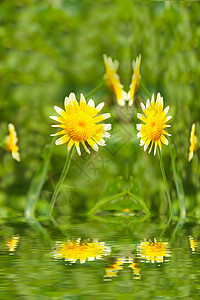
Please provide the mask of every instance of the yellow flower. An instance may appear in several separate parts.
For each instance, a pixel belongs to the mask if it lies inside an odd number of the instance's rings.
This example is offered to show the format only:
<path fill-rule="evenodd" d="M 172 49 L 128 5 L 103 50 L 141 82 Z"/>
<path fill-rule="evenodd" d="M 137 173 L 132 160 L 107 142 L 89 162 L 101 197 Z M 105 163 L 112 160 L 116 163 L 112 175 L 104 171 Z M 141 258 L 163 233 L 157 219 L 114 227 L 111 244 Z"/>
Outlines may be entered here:
<path fill-rule="evenodd" d="M 190 236 L 189 239 L 190 245 L 190 249 L 191 247 L 192 252 L 195 252 L 196 245 L 196 241 L 193 239 L 194 238 Z"/>
<path fill-rule="evenodd" d="M 104 54 L 103 56 L 106 69 L 106 76 L 111 87 L 116 96 L 117 103 L 121 106 L 124 106 L 128 96 L 126 92 L 123 90 L 123 86 L 117 73 L 118 68 L 119 66 L 119 62 L 116 60 L 114 61 L 113 62 L 111 57 L 106 57 L 108 56 Z"/>
<path fill-rule="evenodd" d="M 157 96 L 156 102 L 154 102 L 154 94 L 152 95 L 151 104 L 149 100 L 149 98 L 146 103 L 146 108 L 143 103 L 141 103 L 141 107 L 144 113 L 144 115 L 138 113 L 137 116 L 143 123 L 144 124 L 137 124 L 137 129 L 139 132 L 137 135 L 138 138 L 141 138 L 140 145 L 141 146 L 145 145 L 144 146 L 144 150 L 145 152 L 150 144 L 149 154 L 150 153 L 154 144 L 155 144 L 154 149 L 154 155 L 156 154 L 156 150 L 157 146 L 157 144 L 161 150 L 161 143 L 168 145 L 168 141 L 165 136 L 166 135 L 170 136 L 171 135 L 164 130 L 166 127 L 170 127 L 172 125 L 168 125 L 165 123 L 173 117 L 171 116 L 166 117 L 167 112 L 168 114 L 169 106 L 167 106 L 163 111 L 163 96 L 162 98 L 159 92 Z"/>
<path fill-rule="evenodd" d="M 195 124 L 193 124 L 191 130 L 190 141 L 189 156 L 189 160 L 190 162 L 193 157 L 193 153 L 196 149 L 197 145 L 197 139 L 195 135 Z"/>
<path fill-rule="evenodd" d="M 141 55 L 140 55 L 136 58 L 135 62 L 133 59 L 132 65 L 133 69 L 133 73 L 130 87 L 130 91 L 128 92 L 129 106 L 133 105 L 134 97 L 134 95 L 138 86 L 140 75 L 140 69 L 141 59 Z"/>
<path fill-rule="evenodd" d="M 164 257 L 168 257 L 169 256 L 168 243 L 166 242 L 157 242 L 155 238 L 154 241 L 146 242 L 148 241 L 142 242 L 141 243 L 139 247 L 138 246 L 139 256 L 143 259 L 144 259 L 153 263 L 155 262 L 160 263 L 164 261 Z"/>
<path fill-rule="evenodd" d="M 63 129 L 59 132 L 50 136 L 64 135 L 55 141 L 56 145 L 60 145 L 68 142 L 68 151 L 75 144 L 78 154 L 81 155 L 80 142 L 89 154 L 90 152 L 85 143 L 86 142 L 96 151 L 98 151 L 98 145 L 105 146 L 104 137 L 110 138 L 110 135 L 107 131 L 111 129 L 111 124 L 105 124 L 99 123 L 102 121 L 110 117 L 110 113 L 100 115 L 99 112 L 103 108 L 104 104 L 103 102 L 95 107 L 94 102 L 91 98 L 87 104 L 82 93 L 80 99 L 80 105 L 76 100 L 75 93 L 70 93 L 69 97 L 65 97 L 65 103 L 64 101 L 65 111 L 55 105 L 54 108 L 61 117 L 50 116 L 50 118 L 61 123 L 62 124 L 56 125 L 52 125 L 52 127 L 58 127 Z"/>
<path fill-rule="evenodd" d="M 56 245 L 56 249 L 54 252 L 54 257 L 58 259 L 60 258 L 64 258 L 65 260 L 73 263 L 77 261 L 78 260 L 80 260 L 80 263 L 85 263 L 86 259 L 90 261 L 97 259 L 101 259 L 103 255 L 108 255 L 110 252 L 110 248 L 104 245 L 106 244 L 101 242 L 101 243 L 97 241 L 91 242 L 83 242 L 79 239 L 75 242 L 71 241 L 65 242 L 57 242 Z"/>
<path fill-rule="evenodd" d="M 18 236 L 13 236 L 11 240 L 7 241 L 7 244 L 9 252 L 14 252 L 18 244 L 19 240 L 19 236 L 17 235 Z"/>
<path fill-rule="evenodd" d="M 20 155 L 18 151 L 19 149 L 17 145 L 18 140 L 14 125 L 10 123 L 11 124 L 8 124 L 9 135 L 7 136 L 5 141 L 6 143 L 6 145 L 9 151 L 12 152 L 12 156 L 14 160 L 20 161 Z"/>

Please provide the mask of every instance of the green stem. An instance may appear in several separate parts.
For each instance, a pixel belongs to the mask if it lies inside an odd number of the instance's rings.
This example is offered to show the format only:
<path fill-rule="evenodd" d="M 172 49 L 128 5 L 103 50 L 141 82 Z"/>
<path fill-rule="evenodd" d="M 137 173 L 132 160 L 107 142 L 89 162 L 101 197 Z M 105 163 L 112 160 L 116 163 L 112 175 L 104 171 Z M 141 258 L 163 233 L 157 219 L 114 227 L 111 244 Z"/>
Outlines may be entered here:
<path fill-rule="evenodd" d="M 185 222 L 185 218 L 180 218 L 171 236 L 171 238 L 170 242 L 173 242 L 175 240 L 176 236 L 176 235 L 182 228 Z"/>
<path fill-rule="evenodd" d="M 63 231 L 61 227 L 52 216 L 49 216 L 50 221 L 51 221 L 56 228 L 59 229 L 60 232 L 66 237 L 67 237 L 66 233 Z"/>
<path fill-rule="evenodd" d="M 150 99 L 151 99 L 151 95 L 147 88 L 145 86 L 142 80 L 140 82 L 140 86 L 141 88 L 146 94 L 149 98 Z"/>
<path fill-rule="evenodd" d="M 68 154 L 68 156 L 65 163 L 63 170 L 60 177 L 53 194 L 51 200 L 48 212 L 48 215 L 51 216 L 56 200 L 58 194 L 60 190 L 62 184 L 68 172 L 71 161 L 72 156 L 74 151 L 74 145 L 70 150 Z"/>
<path fill-rule="evenodd" d="M 99 84 L 91 91 L 86 95 L 86 98 L 89 98 L 90 97 L 98 91 L 104 86 L 104 81 L 101 81 L 103 82 L 99 82 L 101 83 Z"/>
<path fill-rule="evenodd" d="M 88 215 L 93 215 L 104 205 L 109 203 L 117 198 L 121 197 L 127 194 L 127 191 L 124 191 L 108 198 L 104 199 L 100 200 L 102 201 L 97 202 L 95 206 L 88 212 Z"/>
<path fill-rule="evenodd" d="M 39 198 L 45 181 L 48 169 L 51 156 L 55 141 L 55 137 L 51 143 L 52 144 L 48 145 L 44 148 L 43 155 L 43 161 L 40 167 L 35 175 L 32 180 L 28 191 L 26 200 L 25 217 L 28 218 L 33 218 L 34 216 L 35 208 L 37 204 Z"/>
<path fill-rule="evenodd" d="M 180 216 L 181 218 L 185 218 L 186 216 L 185 199 L 185 197 L 182 180 L 179 172 L 178 167 L 175 160 L 176 160 L 176 153 L 174 145 L 171 144 L 171 141 L 170 143 L 171 157 L 172 161 L 172 165 L 174 177 L 175 184 L 178 198 L 179 202 L 180 212 Z"/>
<path fill-rule="evenodd" d="M 170 210 L 170 216 L 172 216 L 172 207 L 170 194 L 168 185 L 165 172 L 163 162 L 161 150 L 159 149 L 158 153 L 160 164 L 161 171 L 163 179 L 165 186 L 167 196 L 169 208 Z"/>
<path fill-rule="evenodd" d="M 172 218 L 172 216 L 170 216 L 167 223 L 164 225 L 164 227 L 159 236 L 159 238 L 160 240 L 163 236 L 166 230 L 169 226 L 171 222 Z"/>
<path fill-rule="evenodd" d="M 150 215 L 150 213 L 146 205 L 143 200 L 138 197 L 134 194 L 129 191 L 128 192 L 129 196 L 130 196 L 138 202 L 144 209 L 144 210 L 149 217 Z"/>

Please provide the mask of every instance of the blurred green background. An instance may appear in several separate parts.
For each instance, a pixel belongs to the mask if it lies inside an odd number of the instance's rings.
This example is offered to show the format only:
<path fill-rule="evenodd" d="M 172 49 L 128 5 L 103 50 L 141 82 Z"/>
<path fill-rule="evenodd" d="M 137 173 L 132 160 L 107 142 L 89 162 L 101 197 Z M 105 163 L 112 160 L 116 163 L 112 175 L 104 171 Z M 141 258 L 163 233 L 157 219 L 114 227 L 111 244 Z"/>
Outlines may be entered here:
<path fill-rule="evenodd" d="M 189 214 L 197 216 L 200 212 L 199 172 L 198 151 L 194 156 L 192 162 L 188 163 L 189 138 L 191 126 L 194 121 L 197 126 L 197 137 L 199 132 L 200 94 L 199 80 L 200 76 L 200 28 L 199 24 L 200 8 L 199 2 L 181 1 L 125 1 L 57 0 L 18 0 L 10 2 L 0 1 L 0 52 L 1 56 L 0 73 L 1 78 L 0 83 L 0 137 L 2 141 L 8 133 L 6 128 L 11 121 L 17 128 L 21 158 L 20 164 L 13 160 L 10 153 L 0 148 L 0 216 L 4 217 L 23 213 L 31 180 L 42 163 L 42 152 L 46 144 L 51 143 L 50 133 L 56 132 L 50 126 L 49 115 L 56 115 L 53 109 L 54 104 L 63 108 L 64 97 L 75 91 L 78 99 L 81 91 L 85 95 L 102 81 L 105 71 L 103 56 L 104 52 L 120 62 L 119 75 L 126 91 L 128 91 L 132 73 L 131 63 L 141 52 L 141 76 L 151 93 L 161 92 L 164 98 L 165 106 L 170 105 L 170 113 L 173 117 L 171 122 L 172 126 L 169 131 L 172 135 L 171 140 L 177 150 L 177 164 L 183 181 L 186 198 L 186 206 Z M 92 97 L 96 104 L 105 101 L 104 112 L 111 112 L 112 117 L 109 122 L 113 124 L 112 136 L 107 146 L 89 156 L 85 153 L 79 158 L 77 154 L 73 156 L 73 162 L 61 197 L 57 200 L 56 210 L 59 215 L 73 213 L 81 215 L 90 209 L 99 199 L 120 191 L 134 183 L 138 188 L 139 193 L 153 214 L 164 214 L 168 210 L 164 187 L 160 171 L 158 158 L 143 152 L 136 137 L 136 114 L 140 109 L 137 104 L 141 100 L 146 102 L 146 95 L 139 91 L 136 95 L 134 107 L 126 108 L 117 107 L 113 93 L 106 87 Z M 45 184 L 37 206 L 37 215 L 46 215 L 51 194 L 62 170 L 67 154 L 66 145 L 54 148 Z M 163 146 L 163 156 L 172 197 L 174 214 L 180 214 L 172 170 L 169 147 Z M 141 207 L 124 198 L 112 205 L 109 209 L 119 209 L 128 208 L 141 210 Z"/>

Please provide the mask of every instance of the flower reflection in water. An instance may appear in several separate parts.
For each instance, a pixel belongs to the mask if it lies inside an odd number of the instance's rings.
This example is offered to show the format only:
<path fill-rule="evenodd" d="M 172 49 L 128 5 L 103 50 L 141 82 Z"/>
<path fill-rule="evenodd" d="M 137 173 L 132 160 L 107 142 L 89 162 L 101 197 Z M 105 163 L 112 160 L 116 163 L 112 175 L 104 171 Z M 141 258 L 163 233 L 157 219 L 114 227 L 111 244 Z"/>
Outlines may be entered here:
<path fill-rule="evenodd" d="M 130 258 L 117 258 L 113 264 L 112 264 L 107 268 L 106 268 L 104 277 L 107 278 L 103 280 L 111 280 L 111 277 L 116 277 L 118 276 L 118 272 L 123 269 L 123 265 L 125 264 L 129 264 L 129 266 L 133 271 L 133 279 L 139 279 L 141 278 L 140 273 L 140 269 L 137 263 L 135 263 L 133 258 L 129 257 Z"/>
<path fill-rule="evenodd" d="M 133 270 L 133 279 L 141 279 L 140 270 L 138 263 L 134 262 L 133 258 L 130 258 L 130 263 L 129 267 Z"/>
<path fill-rule="evenodd" d="M 56 242 L 56 248 L 53 252 L 55 259 L 65 258 L 64 259 L 64 260 L 69 262 L 74 263 L 78 261 L 79 259 L 80 263 L 85 263 L 86 260 L 91 261 L 95 260 L 96 259 L 102 259 L 102 256 L 107 255 L 109 255 L 111 250 L 110 247 L 106 246 L 105 243 L 96 241 L 81 241 L 81 239 L 76 240 L 78 241 L 73 241 L 69 240 L 66 242 Z"/>
<path fill-rule="evenodd" d="M 160 263 L 164 261 L 164 257 L 168 257 L 170 256 L 169 251 L 169 246 L 167 242 L 158 241 L 157 242 L 155 238 L 154 241 L 145 241 L 140 243 L 140 246 L 138 246 L 138 255 L 143 261 L 143 259 L 149 261 L 153 263 L 155 262 Z M 165 261 L 167 261 L 166 258 Z"/>
<path fill-rule="evenodd" d="M 105 272 L 105 276 L 103 277 L 114 277 L 118 276 L 118 271 L 123 269 L 123 265 L 125 261 L 125 259 L 123 258 L 117 258 L 116 261 L 107 268 L 106 268 Z"/>
<path fill-rule="evenodd" d="M 17 246 L 19 241 L 19 235 L 15 235 L 17 236 L 13 236 L 10 240 L 8 240 L 6 244 L 7 244 L 8 248 L 8 251 L 11 253 L 9 254 L 13 254 L 16 249 Z"/>
<path fill-rule="evenodd" d="M 196 239 L 195 241 L 192 236 L 189 236 L 189 239 L 190 247 L 193 253 L 195 252 L 195 248 L 197 247 L 196 243 Z"/>

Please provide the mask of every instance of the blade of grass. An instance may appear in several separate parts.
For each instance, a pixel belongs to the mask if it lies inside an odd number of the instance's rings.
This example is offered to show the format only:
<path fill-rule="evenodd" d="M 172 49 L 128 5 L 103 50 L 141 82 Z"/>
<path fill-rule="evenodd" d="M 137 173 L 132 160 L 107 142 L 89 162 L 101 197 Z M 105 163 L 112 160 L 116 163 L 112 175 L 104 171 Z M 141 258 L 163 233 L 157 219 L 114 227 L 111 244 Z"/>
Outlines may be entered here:
<path fill-rule="evenodd" d="M 40 166 L 40 167 L 33 178 L 30 185 L 27 195 L 25 212 L 25 216 L 26 218 L 30 218 L 34 217 L 35 208 L 41 192 L 43 186 L 46 178 L 46 176 L 48 169 L 49 163 L 51 156 L 55 140 L 56 139 L 53 139 L 50 145 L 47 145 L 44 150 L 42 155 L 44 160 L 43 161 Z"/>
<path fill-rule="evenodd" d="M 53 211 L 54 206 L 58 195 L 61 188 L 61 186 L 65 179 L 67 175 L 71 162 L 71 161 L 73 154 L 74 150 L 74 146 L 72 146 L 72 147 L 69 151 L 67 156 L 66 161 L 61 174 L 59 179 L 57 183 L 52 196 L 51 199 L 48 212 L 48 216 L 51 216 Z"/>
<path fill-rule="evenodd" d="M 31 217 L 26 219 L 28 224 L 35 230 L 38 230 L 43 235 L 47 238 L 47 241 L 52 243 L 52 240 L 49 234 L 45 228 L 41 225 L 39 221 L 34 218 Z"/>
<path fill-rule="evenodd" d="M 180 216 L 181 218 L 185 218 L 186 216 L 185 199 L 185 197 L 182 180 L 179 172 L 178 169 L 176 162 L 176 153 L 174 145 L 173 145 L 170 143 L 172 164 L 173 172 L 175 183 L 177 194 L 179 202 L 180 210 Z"/>
<path fill-rule="evenodd" d="M 129 196 L 140 204 L 143 208 L 145 212 L 149 217 L 150 215 L 150 213 L 144 201 L 140 198 L 134 194 L 132 192 L 128 191 Z"/>
<path fill-rule="evenodd" d="M 114 195 L 114 196 L 104 199 L 103 199 L 96 203 L 96 204 L 88 213 L 88 215 L 93 215 L 103 206 L 118 198 L 123 196 L 128 195 L 133 199 L 139 203 L 143 208 L 146 214 L 149 215 L 150 215 L 150 213 L 146 205 L 143 200 L 132 193 L 130 191 L 126 190 L 122 192 Z"/>
<path fill-rule="evenodd" d="M 141 90 L 143 90 L 149 98 L 150 100 L 151 98 L 151 94 L 150 93 L 144 84 L 142 80 L 141 80 L 140 84 Z"/>
<path fill-rule="evenodd" d="M 87 99 L 100 90 L 101 90 L 101 89 L 105 84 L 103 80 L 102 82 L 101 82 L 92 90 L 86 95 L 86 99 Z"/>
<path fill-rule="evenodd" d="M 177 234 L 182 228 L 184 224 L 186 219 L 184 218 L 180 218 L 177 224 L 172 233 L 170 242 L 172 243 L 172 242 L 176 240 L 176 236 Z"/>
<path fill-rule="evenodd" d="M 127 191 L 123 191 L 123 192 L 116 194 L 114 196 L 104 199 L 101 200 L 97 202 L 95 206 L 89 211 L 87 215 L 94 215 L 100 208 L 106 204 L 107 204 L 119 197 L 121 197 L 127 194 Z"/>
<path fill-rule="evenodd" d="M 158 154 L 160 165 L 161 172 L 162 174 L 163 180 L 165 187 L 167 198 L 168 203 L 170 212 L 170 216 L 172 216 L 173 215 L 172 210 L 172 205 L 170 193 L 168 184 L 165 171 L 163 161 L 161 149 L 159 149 Z"/>

